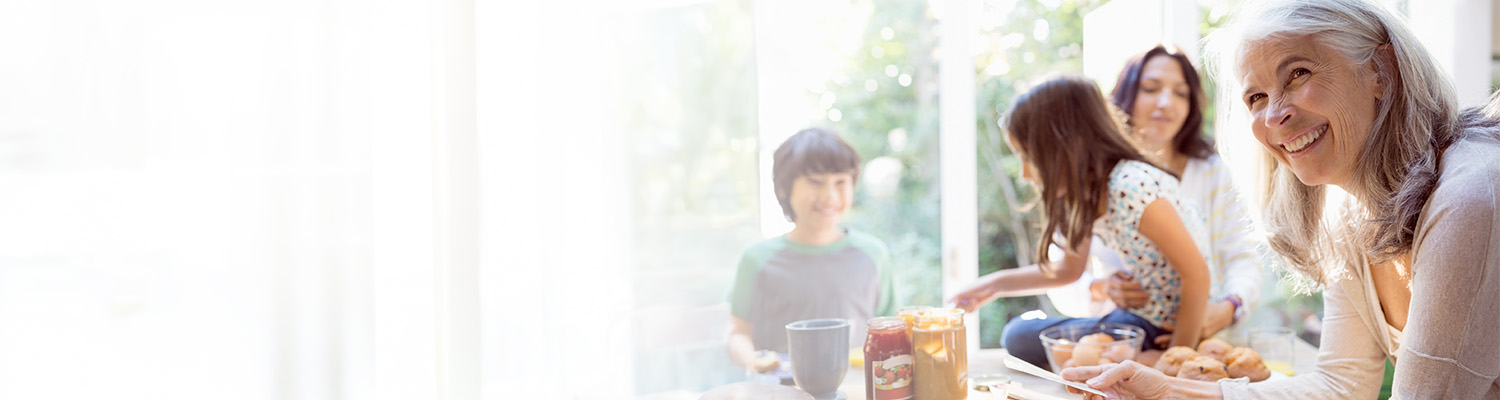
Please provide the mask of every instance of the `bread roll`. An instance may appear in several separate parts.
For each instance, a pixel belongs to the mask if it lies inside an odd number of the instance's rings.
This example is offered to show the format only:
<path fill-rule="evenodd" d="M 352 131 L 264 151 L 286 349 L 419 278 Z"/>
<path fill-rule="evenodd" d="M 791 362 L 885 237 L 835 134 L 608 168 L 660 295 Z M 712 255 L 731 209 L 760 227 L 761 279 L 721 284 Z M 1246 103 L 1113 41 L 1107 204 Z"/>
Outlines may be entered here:
<path fill-rule="evenodd" d="M 1228 343 L 1220 339 L 1207 339 L 1197 346 L 1197 351 L 1200 355 L 1209 357 L 1223 363 L 1227 364 L 1226 356 L 1234 347 Z"/>
<path fill-rule="evenodd" d="M 1070 361 L 1074 362 L 1078 366 L 1092 366 L 1099 365 L 1100 358 L 1107 345 L 1096 343 L 1084 343 L 1080 342 L 1074 347 Z"/>
<path fill-rule="evenodd" d="M 1230 361 L 1226 368 L 1230 378 L 1248 377 L 1253 382 L 1258 382 L 1268 379 L 1270 375 L 1270 371 L 1264 364 L 1260 356 L 1255 352 L 1248 348 L 1237 348 L 1229 353 L 1228 357 Z"/>
<path fill-rule="evenodd" d="M 1078 343 L 1111 343 L 1115 341 L 1113 337 L 1108 334 L 1104 333 L 1096 333 L 1094 334 L 1087 335 L 1079 339 Z"/>
<path fill-rule="evenodd" d="M 1102 358 L 1107 358 L 1112 362 L 1119 363 L 1128 360 L 1133 360 L 1137 354 L 1137 350 L 1127 342 L 1117 342 L 1112 344 L 1101 354 Z"/>
<path fill-rule="evenodd" d="M 1050 353 L 1053 362 L 1061 368 L 1071 360 L 1074 349 L 1074 343 L 1063 341 L 1052 345 Z"/>
<path fill-rule="evenodd" d="M 1183 346 L 1177 346 L 1169 349 L 1159 358 L 1154 368 L 1161 371 L 1168 376 L 1176 376 L 1183 363 L 1193 358 L 1198 356 L 1197 352 L 1191 348 Z"/>
<path fill-rule="evenodd" d="M 1223 363 L 1210 357 L 1204 356 L 1198 356 L 1183 363 L 1177 375 L 1176 376 L 1180 378 L 1204 381 L 1215 381 L 1230 377 Z"/>

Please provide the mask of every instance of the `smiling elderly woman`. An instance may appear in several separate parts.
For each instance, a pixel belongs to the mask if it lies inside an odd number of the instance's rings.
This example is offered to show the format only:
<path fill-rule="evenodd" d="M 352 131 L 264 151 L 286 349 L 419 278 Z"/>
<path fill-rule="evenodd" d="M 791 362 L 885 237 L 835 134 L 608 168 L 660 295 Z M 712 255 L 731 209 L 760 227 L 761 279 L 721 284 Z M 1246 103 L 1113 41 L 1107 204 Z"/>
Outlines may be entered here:
<path fill-rule="evenodd" d="M 1500 329 L 1500 137 L 1500 93 L 1486 109 L 1459 112 L 1453 87 L 1409 29 L 1388 10 L 1368 0 L 1274 0 L 1250 5 L 1229 28 L 1209 38 L 1225 60 L 1218 76 L 1240 99 L 1219 105 L 1232 110 L 1248 110 L 1253 134 L 1267 155 L 1261 188 L 1268 240 L 1286 266 L 1324 287 L 1325 325 L 1315 370 L 1292 378 L 1249 383 L 1242 379 L 1203 383 L 1172 378 L 1136 363 L 1067 369 L 1063 376 L 1130 398 L 1374 398 L 1381 385 L 1385 359 L 1395 362 L 1393 395 L 1399 398 L 1500 398 L 1500 347 L 1492 339 Z M 1334 185 L 1353 195 L 1331 215 L 1323 215 L 1327 185 Z"/>

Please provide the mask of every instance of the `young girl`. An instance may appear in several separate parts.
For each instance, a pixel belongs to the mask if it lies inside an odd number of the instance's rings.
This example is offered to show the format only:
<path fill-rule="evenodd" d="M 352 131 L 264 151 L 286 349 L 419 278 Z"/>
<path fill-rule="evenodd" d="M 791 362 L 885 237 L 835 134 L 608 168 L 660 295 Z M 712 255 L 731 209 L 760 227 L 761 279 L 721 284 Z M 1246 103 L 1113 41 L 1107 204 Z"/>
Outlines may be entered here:
<path fill-rule="evenodd" d="M 1011 354 L 1044 368 L 1048 363 L 1037 332 L 1061 324 L 1092 325 L 1101 321 L 1141 327 L 1146 333 L 1142 351 L 1153 348 L 1157 336 L 1171 333 L 1170 346 L 1197 346 L 1210 288 L 1210 277 L 1202 250 L 1208 237 L 1196 210 L 1179 201 L 1177 177 L 1149 163 L 1122 134 L 1119 122 L 1092 80 L 1076 77 L 1060 77 L 1044 82 L 1017 98 L 1006 117 L 1007 142 L 1023 162 L 1023 176 L 1041 189 L 1039 201 L 1046 217 L 1038 252 L 1039 265 L 999 271 L 985 276 L 949 301 L 970 312 L 997 298 L 1034 295 L 1075 281 L 1082 275 L 1094 234 L 1120 254 L 1124 265 L 1150 296 L 1144 307 L 1117 310 L 1101 318 L 1010 320 L 1002 337 L 1002 344 Z M 1061 263 L 1050 262 L 1049 251 L 1054 244 L 1066 249 Z"/>

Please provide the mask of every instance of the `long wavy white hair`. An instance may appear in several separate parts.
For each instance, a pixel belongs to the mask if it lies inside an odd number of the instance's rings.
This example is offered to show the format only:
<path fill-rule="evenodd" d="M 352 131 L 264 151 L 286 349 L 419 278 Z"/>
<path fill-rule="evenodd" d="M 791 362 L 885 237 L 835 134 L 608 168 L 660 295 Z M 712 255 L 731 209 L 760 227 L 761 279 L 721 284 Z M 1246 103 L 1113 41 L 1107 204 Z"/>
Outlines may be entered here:
<path fill-rule="evenodd" d="M 1309 37 L 1361 68 L 1373 63 L 1383 90 L 1369 137 L 1363 149 L 1338 149 L 1361 152 L 1349 189 L 1352 198 L 1331 203 L 1326 185 L 1303 185 L 1287 166 L 1278 164 L 1267 150 L 1250 160 L 1231 160 L 1239 164 L 1259 164 L 1252 175 L 1243 177 L 1254 183 L 1249 189 L 1258 204 L 1270 247 L 1278 254 L 1282 265 L 1320 285 L 1339 279 L 1363 263 L 1387 261 L 1411 250 L 1418 218 L 1436 184 L 1442 150 L 1462 135 L 1454 85 L 1403 21 L 1381 4 L 1365 0 L 1267 0 L 1246 3 L 1227 27 L 1205 38 L 1209 69 L 1219 83 L 1220 103 L 1220 148 L 1246 148 L 1234 141 L 1253 140 L 1246 109 L 1238 104 L 1245 59 L 1249 48 L 1269 40 Z M 1389 44 L 1394 57 L 1377 57 L 1380 46 Z"/>

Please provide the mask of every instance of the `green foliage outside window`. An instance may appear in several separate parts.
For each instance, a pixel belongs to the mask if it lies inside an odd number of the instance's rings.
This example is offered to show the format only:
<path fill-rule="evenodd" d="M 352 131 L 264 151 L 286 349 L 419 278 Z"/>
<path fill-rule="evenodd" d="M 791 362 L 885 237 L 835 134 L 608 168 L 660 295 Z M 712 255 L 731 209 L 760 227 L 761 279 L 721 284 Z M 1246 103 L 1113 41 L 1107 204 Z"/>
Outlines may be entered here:
<path fill-rule="evenodd" d="M 941 278 L 937 88 L 937 23 L 927 1 L 866 1 L 871 14 L 847 67 L 824 85 L 834 97 L 840 120 L 827 123 L 836 129 L 867 159 L 866 175 L 873 173 L 871 165 L 900 163 L 894 194 L 867 179 L 860 185 L 857 206 L 847 224 L 883 238 L 891 250 L 902 304 L 941 305 Z M 1018 252 L 1029 261 L 1037 225 L 1035 214 L 1018 211 L 1032 193 L 1019 179 L 1019 161 L 1005 146 L 995 122 L 1022 85 L 1053 72 L 1081 72 L 1082 13 L 1101 3 L 1019 1 L 1003 11 L 988 3 L 985 16 L 998 19 L 975 23 L 988 29 L 978 32 L 991 48 L 975 61 L 977 92 L 979 227 L 979 262 L 981 274 L 1017 266 Z M 1023 312 L 1046 307 L 1038 297 L 1002 299 L 982 309 L 984 324 L 979 330 L 984 346 L 996 347 L 1004 321 Z M 997 61 L 1008 64 L 1005 68 L 992 67 Z M 824 96 L 811 91 L 808 96 Z"/>
<path fill-rule="evenodd" d="M 1039 80 L 1058 73 L 1079 74 L 1082 70 L 1083 15 L 1104 3 L 1082 1 L 1017 1 L 1010 10 L 992 10 L 999 23 L 980 21 L 982 42 L 987 45 L 986 52 L 975 60 L 978 87 L 977 140 L 979 187 L 979 266 L 981 275 L 1034 262 L 1035 247 L 1041 222 L 1038 213 L 1019 211 L 1035 197 L 1035 190 L 1020 177 L 1020 161 L 1007 147 L 999 122 L 1015 96 Z M 1004 324 L 1012 318 L 1031 310 L 1050 310 L 1050 305 L 1041 295 L 997 300 L 981 309 L 981 347 L 998 347 Z"/>
<path fill-rule="evenodd" d="M 836 129 L 864 158 L 865 166 L 858 190 L 856 206 L 847 219 L 847 225 L 870 233 L 884 240 L 889 249 L 897 280 L 898 304 L 940 305 L 942 301 L 940 222 L 939 206 L 940 190 L 938 142 L 937 61 L 932 53 L 937 43 L 937 23 L 929 14 L 927 1 L 902 0 L 898 1 L 860 1 L 852 9 L 869 9 L 871 13 L 860 36 L 861 40 L 843 70 L 824 85 L 835 98 L 832 108 L 840 111 L 840 120 L 826 123 Z M 810 96 L 823 97 L 823 93 L 809 92 Z"/>

